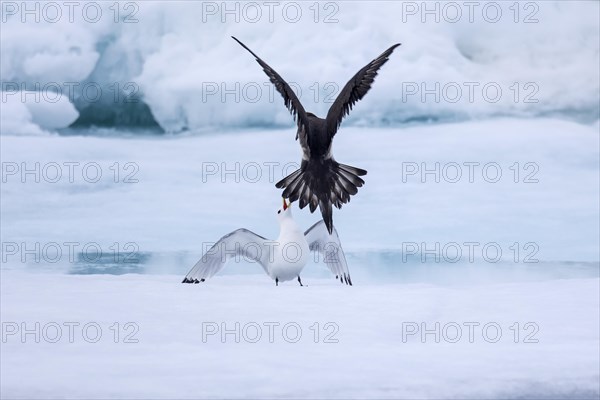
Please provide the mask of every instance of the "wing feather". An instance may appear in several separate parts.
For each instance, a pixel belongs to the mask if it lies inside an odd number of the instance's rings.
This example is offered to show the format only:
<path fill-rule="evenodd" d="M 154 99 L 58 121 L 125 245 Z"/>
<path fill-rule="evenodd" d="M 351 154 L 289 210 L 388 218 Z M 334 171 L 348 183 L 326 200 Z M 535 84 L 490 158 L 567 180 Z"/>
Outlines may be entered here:
<path fill-rule="evenodd" d="M 197 283 L 202 282 L 218 273 L 224 266 L 227 260 L 234 257 L 238 260 L 242 257 L 248 260 L 254 261 L 260 264 L 265 272 L 268 274 L 269 246 L 266 245 L 269 240 L 246 229 L 241 228 L 224 236 L 210 248 L 192 268 L 184 278 L 183 283 Z"/>
<path fill-rule="evenodd" d="M 294 92 L 288 84 L 279 74 L 238 39 L 232 36 L 233 39 L 237 42 L 245 49 L 253 55 L 258 63 L 269 78 L 271 82 L 282 96 L 286 107 L 290 112 L 297 123 L 299 131 L 308 136 L 309 128 L 307 113 Z"/>
<path fill-rule="evenodd" d="M 310 250 L 319 252 L 323 257 L 325 264 L 341 283 L 352 285 L 350 275 L 345 257 L 339 238 L 337 231 L 334 226 L 332 235 L 329 234 L 325 222 L 321 220 L 309 228 L 305 233 L 305 237 L 309 245 Z"/>
<path fill-rule="evenodd" d="M 349 114 L 355 104 L 364 97 L 369 90 L 381 66 L 385 64 L 396 47 L 400 46 L 400 44 L 395 44 L 356 73 L 346 84 L 330 108 L 326 117 L 327 131 L 331 139 L 334 136 L 339 128 L 344 117 Z"/>

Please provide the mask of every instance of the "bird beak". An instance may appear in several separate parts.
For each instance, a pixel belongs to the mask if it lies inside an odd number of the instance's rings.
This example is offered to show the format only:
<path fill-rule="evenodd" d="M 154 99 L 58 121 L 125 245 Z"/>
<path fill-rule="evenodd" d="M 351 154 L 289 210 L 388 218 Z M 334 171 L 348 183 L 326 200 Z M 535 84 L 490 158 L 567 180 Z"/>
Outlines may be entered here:
<path fill-rule="evenodd" d="M 285 211 L 289 206 L 290 205 L 286 204 L 286 201 L 284 197 L 283 199 L 283 210 Z"/>

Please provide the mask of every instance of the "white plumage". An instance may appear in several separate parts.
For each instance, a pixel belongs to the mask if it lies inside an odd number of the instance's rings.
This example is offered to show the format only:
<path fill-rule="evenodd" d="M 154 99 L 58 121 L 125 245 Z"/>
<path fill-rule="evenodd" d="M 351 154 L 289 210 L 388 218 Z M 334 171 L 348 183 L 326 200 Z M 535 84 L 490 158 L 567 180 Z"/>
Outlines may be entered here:
<path fill-rule="evenodd" d="M 277 284 L 281 281 L 287 281 L 297 278 L 301 286 L 300 273 L 307 263 L 311 252 L 319 252 L 324 261 L 333 274 L 343 283 L 352 284 L 345 258 L 336 229 L 330 235 L 325 224 L 322 220 L 316 223 L 304 233 L 293 219 L 290 205 L 283 199 L 283 208 L 277 211 L 277 217 L 280 224 L 280 234 L 276 240 L 270 240 L 243 228 L 234 231 L 224 236 L 209 249 L 187 274 L 182 283 L 200 283 L 213 276 L 221 270 L 230 258 L 235 258 L 237 262 L 243 257 L 248 260 L 254 261 L 260 264 L 264 270 Z"/>

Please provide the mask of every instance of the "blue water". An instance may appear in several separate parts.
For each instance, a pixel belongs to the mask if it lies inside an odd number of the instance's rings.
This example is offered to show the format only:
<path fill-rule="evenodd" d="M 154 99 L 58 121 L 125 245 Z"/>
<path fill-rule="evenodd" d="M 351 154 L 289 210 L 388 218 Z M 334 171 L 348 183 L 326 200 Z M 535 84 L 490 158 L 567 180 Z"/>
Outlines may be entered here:
<path fill-rule="evenodd" d="M 440 262 L 430 259 L 423 263 L 421 255 L 404 256 L 400 251 L 371 251 L 367 252 L 346 252 L 346 258 L 355 283 L 421 283 L 452 286 L 477 283 L 536 281 L 559 279 L 600 278 L 600 262 L 555 262 L 541 261 L 536 263 L 488 262 L 484 260 L 451 262 L 440 260 Z M 184 276 L 200 256 L 197 252 L 139 252 L 128 258 L 105 255 L 91 261 L 87 255 L 79 253 L 75 261 L 65 266 L 67 274 L 83 275 L 106 274 L 112 275 L 133 274 L 169 274 Z M 238 261 L 230 260 L 214 279 L 218 279 L 218 275 L 264 275 L 262 269 L 258 264 L 242 260 Z M 301 275 L 305 278 L 326 278 L 331 276 L 324 263 L 311 261 Z M 41 263 L 27 267 L 38 272 L 56 270 L 57 265 Z"/>

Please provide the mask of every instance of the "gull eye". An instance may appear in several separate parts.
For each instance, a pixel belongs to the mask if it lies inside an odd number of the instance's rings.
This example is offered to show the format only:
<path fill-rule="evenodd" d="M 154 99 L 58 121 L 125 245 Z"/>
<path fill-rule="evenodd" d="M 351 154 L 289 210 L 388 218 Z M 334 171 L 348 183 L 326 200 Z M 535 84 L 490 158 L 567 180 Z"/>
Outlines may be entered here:
<path fill-rule="evenodd" d="M 281 212 L 281 210 L 278 210 L 278 214 L 282 213 Z"/>

